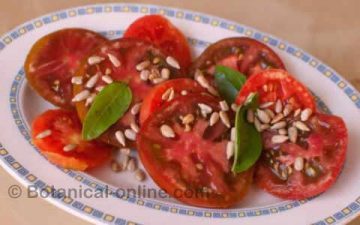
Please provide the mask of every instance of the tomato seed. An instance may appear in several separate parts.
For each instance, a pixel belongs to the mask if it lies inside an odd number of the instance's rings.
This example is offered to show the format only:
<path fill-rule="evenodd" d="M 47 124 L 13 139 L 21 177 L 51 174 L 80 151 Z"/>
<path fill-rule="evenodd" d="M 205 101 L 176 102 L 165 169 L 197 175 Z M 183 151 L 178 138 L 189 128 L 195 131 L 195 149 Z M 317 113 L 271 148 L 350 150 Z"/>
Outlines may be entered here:
<path fill-rule="evenodd" d="M 160 127 L 160 131 L 163 136 L 167 138 L 174 138 L 175 136 L 175 134 L 172 128 L 169 126 L 165 124 L 164 124 Z"/>
<path fill-rule="evenodd" d="M 132 171 L 132 172 L 136 170 L 137 168 L 137 166 L 134 158 L 130 158 L 127 165 L 127 169 L 128 171 Z"/>
<path fill-rule="evenodd" d="M 141 71 L 145 69 L 150 66 L 150 61 L 146 60 L 136 65 L 136 69 L 137 71 Z"/>
<path fill-rule="evenodd" d="M 174 96 L 174 89 L 172 88 L 170 88 L 166 90 L 162 95 L 162 100 L 167 101 L 169 101 L 171 95 Z"/>
<path fill-rule="evenodd" d="M 182 118 L 182 123 L 185 124 L 189 124 L 193 122 L 195 118 L 192 114 L 188 114 Z"/>
<path fill-rule="evenodd" d="M 119 172 L 123 169 L 122 168 L 119 163 L 118 163 L 114 160 L 112 160 L 111 163 L 111 170 L 114 172 Z"/>
<path fill-rule="evenodd" d="M 170 70 L 167 68 L 163 68 L 161 71 L 161 77 L 164 79 L 169 79 L 170 77 Z"/>
<path fill-rule="evenodd" d="M 75 149 L 77 146 L 76 144 L 69 144 L 65 146 L 64 145 L 63 150 L 65 152 L 69 152 Z"/>
<path fill-rule="evenodd" d="M 153 64 L 157 64 L 162 60 L 158 57 L 155 57 L 152 61 Z"/>
<path fill-rule="evenodd" d="M 50 130 L 46 130 L 42 132 L 35 136 L 37 137 L 34 138 L 38 139 L 42 139 L 51 135 L 52 133 L 52 131 Z"/>
<path fill-rule="evenodd" d="M 131 150 L 129 149 L 131 148 L 120 148 L 120 150 L 119 150 L 121 154 L 128 155 L 130 155 Z"/>
<path fill-rule="evenodd" d="M 147 81 L 149 79 L 150 71 L 148 70 L 142 70 L 140 73 L 140 79 L 144 81 Z"/>
<path fill-rule="evenodd" d="M 297 171 L 299 171 L 303 170 L 304 164 L 304 159 L 301 157 L 296 157 L 294 163 L 294 169 Z"/>
<path fill-rule="evenodd" d="M 109 53 L 107 54 L 110 61 L 115 67 L 119 67 L 121 64 L 121 63 L 116 56 L 113 55 Z"/>
<path fill-rule="evenodd" d="M 182 95 L 184 96 L 188 94 L 186 90 L 182 90 L 181 92 L 181 96 Z"/>
<path fill-rule="evenodd" d="M 135 177 L 139 182 L 140 180 L 140 182 L 145 180 L 146 177 L 144 171 L 140 170 L 142 169 L 137 169 L 135 172 Z"/>
<path fill-rule="evenodd" d="M 111 69 L 110 68 L 106 68 L 105 73 L 105 75 L 110 75 L 111 73 Z"/>
<path fill-rule="evenodd" d="M 198 170 L 203 170 L 204 168 L 202 164 L 200 163 L 198 163 L 195 165 Z"/>
<path fill-rule="evenodd" d="M 102 85 L 98 86 L 94 89 L 99 92 L 100 92 L 106 87 Z"/>

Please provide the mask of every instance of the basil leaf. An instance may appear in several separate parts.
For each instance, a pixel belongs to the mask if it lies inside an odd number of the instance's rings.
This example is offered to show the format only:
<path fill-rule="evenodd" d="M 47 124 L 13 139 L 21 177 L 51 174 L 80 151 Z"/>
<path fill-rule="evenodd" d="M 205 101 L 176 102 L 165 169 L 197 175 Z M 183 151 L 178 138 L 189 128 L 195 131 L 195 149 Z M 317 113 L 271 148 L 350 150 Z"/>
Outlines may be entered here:
<path fill-rule="evenodd" d="M 89 110 L 85 118 L 83 126 L 82 135 L 85 140 L 91 140 L 97 138 L 119 119 L 127 111 L 132 100 L 132 94 L 130 88 L 124 83 L 115 82 L 108 85 L 95 97 L 94 101 Z"/>
<path fill-rule="evenodd" d="M 247 114 L 247 110 L 256 108 L 258 105 L 258 94 L 250 94 L 248 98 L 243 107 L 239 108 L 236 113 L 235 124 L 236 134 L 235 141 L 235 145 L 234 160 L 232 168 L 232 172 L 239 173 L 248 170 L 252 166 L 253 166 L 260 156 L 262 148 L 262 142 L 260 133 L 256 129 L 253 124 L 251 124 L 246 120 Z"/>
<path fill-rule="evenodd" d="M 246 77 L 244 75 L 237 71 L 230 68 L 224 66 L 218 65 L 215 70 L 215 81 L 219 92 L 222 98 L 224 98 L 228 104 L 230 104 L 234 102 L 237 96 L 238 92 L 246 81 Z"/>

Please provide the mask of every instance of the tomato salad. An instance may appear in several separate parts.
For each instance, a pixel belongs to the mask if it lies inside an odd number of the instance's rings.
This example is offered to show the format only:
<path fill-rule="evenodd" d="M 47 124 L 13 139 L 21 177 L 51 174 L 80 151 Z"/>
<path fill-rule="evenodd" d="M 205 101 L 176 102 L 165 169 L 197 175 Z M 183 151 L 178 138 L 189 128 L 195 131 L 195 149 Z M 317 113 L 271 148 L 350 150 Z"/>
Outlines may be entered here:
<path fill-rule="evenodd" d="M 346 125 L 340 117 L 323 114 L 316 106 L 314 98 L 307 88 L 286 71 L 284 64 L 278 55 L 268 46 L 250 38 L 238 37 L 223 39 L 211 45 L 196 59 L 191 58 L 191 51 L 183 33 L 165 18 L 159 15 L 143 16 L 132 23 L 125 32 L 124 37 L 111 41 L 90 30 L 72 28 L 60 30 L 45 36 L 33 45 L 25 62 L 26 76 L 31 87 L 42 97 L 60 108 L 46 111 L 34 120 L 32 126 L 32 141 L 51 163 L 65 168 L 84 171 L 109 163 L 114 173 L 129 169 L 137 180 L 142 181 L 146 179 L 145 171 L 141 170 L 133 155 L 137 153 L 146 171 L 159 187 L 180 201 L 190 205 L 211 208 L 227 208 L 236 205 L 247 193 L 253 182 L 263 190 L 283 199 L 302 199 L 315 196 L 327 190 L 334 184 L 345 162 L 348 138 Z"/>

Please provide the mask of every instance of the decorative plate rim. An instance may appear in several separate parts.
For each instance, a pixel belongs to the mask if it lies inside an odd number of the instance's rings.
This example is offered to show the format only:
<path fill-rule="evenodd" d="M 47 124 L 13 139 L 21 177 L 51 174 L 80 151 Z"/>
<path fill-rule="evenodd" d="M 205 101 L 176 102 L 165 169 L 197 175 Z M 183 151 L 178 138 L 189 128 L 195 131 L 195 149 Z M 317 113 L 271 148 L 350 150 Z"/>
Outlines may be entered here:
<path fill-rule="evenodd" d="M 273 47 L 277 47 L 288 54 L 292 55 L 309 64 L 331 80 L 354 102 L 356 107 L 360 110 L 360 105 L 359 92 L 340 75 L 334 70 L 316 58 L 290 43 L 266 33 L 239 23 L 202 13 L 196 12 L 190 10 L 146 4 L 112 3 L 107 3 L 103 4 L 97 4 L 85 5 L 61 10 L 50 13 L 25 22 L 4 34 L 0 38 L 0 52 L 15 39 L 37 28 L 50 23 L 69 18 L 96 13 L 136 13 L 151 14 L 158 13 L 170 17 L 174 17 L 178 19 L 183 19 L 206 24 L 228 30 L 236 31 L 240 34 L 254 38 Z M 86 207 L 83 203 L 79 209 L 79 204 L 74 204 L 79 201 L 65 203 L 66 196 L 57 196 L 61 198 L 46 199 L 69 212 L 73 213 L 75 208 L 75 214 L 80 217 L 92 221 L 97 220 L 101 222 L 120 224 L 136 224 L 132 222 L 106 214 L 93 208 L 92 215 L 85 211 Z M 15 177 L 19 181 L 27 186 L 34 183 L 45 183 L 38 179 L 35 175 L 26 173 L 23 177 L 19 176 L 21 169 L 28 171 L 19 164 L 0 143 L 0 152 L 1 158 L 0 163 L 4 169 Z M 356 200 L 340 211 L 313 224 L 333 224 L 341 222 L 360 211 L 360 207 L 355 207 L 360 205 L 360 196 Z M 228 218 L 231 213 L 222 213 L 221 210 L 217 214 L 210 210 L 203 209 L 203 214 L 210 213 L 212 218 Z M 259 213 L 254 211 L 256 215 L 239 214 L 243 212 L 234 212 L 237 214 L 236 218 L 247 216 L 258 216 L 264 214 L 260 211 Z M 195 213 L 189 213 L 193 208 L 195 212 L 199 208 L 187 207 L 187 215 L 195 215 Z M 273 208 L 275 204 L 271 206 L 257 207 L 258 209 L 269 208 Z M 73 171 L 60 169 L 66 173 L 70 173 Z M 11 96 L 10 97 L 11 110 L 13 104 Z M 13 86 L 18 76 L 17 74 L 11 90 L 13 90 Z M 26 138 L 25 134 L 22 131 L 22 135 Z M 248 208 L 244 212 L 254 208 Z M 101 214 L 100 217 L 93 214 Z M 14 88 L 18 91 L 21 88 Z M 14 164 L 18 166 L 16 170 Z M 101 213 L 93 213 L 97 211 Z M 19 127 L 20 124 L 15 124 Z M 16 175 L 15 171 L 19 172 Z M 299 202 L 302 204 L 306 202 Z"/>

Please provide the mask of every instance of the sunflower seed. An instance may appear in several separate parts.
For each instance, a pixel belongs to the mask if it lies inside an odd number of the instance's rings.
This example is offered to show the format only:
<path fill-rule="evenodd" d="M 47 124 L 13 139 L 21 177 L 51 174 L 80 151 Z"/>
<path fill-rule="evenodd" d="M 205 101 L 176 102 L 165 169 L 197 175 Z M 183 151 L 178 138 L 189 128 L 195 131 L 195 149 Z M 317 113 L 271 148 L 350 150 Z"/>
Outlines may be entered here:
<path fill-rule="evenodd" d="M 304 123 L 300 121 L 295 121 L 294 124 L 294 126 L 298 129 L 302 131 L 310 131 L 310 130 L 305 123 Z"/>
<path fill-rule="evenodd" d="M 283 135 L 274 135 L 271 140 L 272 140 L 273 143 L 283 143 L 287 141 L 288 139 L 288 137 Z"/>
<path fill-rule="evenodd" d="M 82 82 L 82 77 L 80 76 L 75 76 L 71 78 L 71 83 L 73 84 L 80 85 L 84 82 Z"/>
<path fill-rule="evenodd" d="M 258 132 L 262 132 L 261 125 L 262 125 L 256 116 L 254 119 L 254 123 L 255 127 Z"/>
<path fill-rule="evenodd" d="M 108 75 L 104 75 L 103 77 L 102 75 L 102 79 L 105 83 L 109 84 L 113 83 L 113 79 Z"/>
<path fill-rule="evenodd" d="M 210 86 L 208 81 L 207 80 L 203 75 L 200 75 L 195 78 L 196 80 L 202 87 L 207 88 Z"/>
<path fill-rule="evenodd" d="M 215 96 L 219 96 L 219 94 L 217 90 L 212 86 L 211 85 L 207 87 L 207 91 L 211 94 Z"/>
<path fill-rule="evenodd" d="M 298 133 L 297 129 L 294 127 L 289 127 L 288 129 L 288 133 L 289 139 L 292 143 L 296 143 L 297 139 Z"/>
<path fill-rule="evenodd" d="M 106 87 L 102 85 L 100 86 L 98 86 L 94 89 L 99 92 L 100 92 Z"/>
<path fill-rule="evenodd" d="M 160 131 L 163 136 L 167 138 L 174 138 L 175 136 L 175 134 L 172 128 L 169 126 L 165 124 L 164 124 L 160 127 Z"/>
<path fill-rule="evenodd" d="M 314 168 L 312 167 L 308 167 L 308 169 L 307 167 L 305 171 L 306 173 L 309 177 L 315 177 L 316 176 L 316 172 Z"/>
<path fill-rule="evenodd" d="M 152 80 L 153 84 L 158 84 L 164 81 L 164 79 L 162 78 L 156 78 Z"/>
<path fill-rule="evenodd" d="M 76 144 L 69 144 L 65 146 L 64 145 L 63 150 L 65 152 L 69 152 L 75 149 L 77 146 Z"/>
<path fill-rule="evenodd" d="M 222 111 L 228 111 L 229 109 L 229 107 L 226 101 L 222 100 L 224 101 L 220 101 L 219 104 Z"/>
<path fill-rule="evenodd" d="M 301 113 L 301 117 L 300 115 L 301 121 L 307 121 L 312 114 L 312 110 L 309 108 L 304 109 Z"/>
<path fill-rule="evenodd" d="M 227 159 L 230 159 L 234 154 L 234 143 L 233 141 L 229 141 L 228 143 L 227 141 L 226 152 Z"/>
<path fill-rule="evenodd" d="M 126 129 L 124 133 L 126 138 L 128 138 L 130 140 L 135 141 L 136 139 L 136 133 L 131 129 Z"/>
<path fill-rule="evenodd" d="M 261 109 L 264 109 L 269 107 L 275 104 L 273 103 L 275 102 L 266 102 L 262 104 L 259 106 Z"/>
<path fill-rule="evenodd" d="M 150 66 L 150 61 L 146 60 L 144 61 L 143 61 L 140 63 L 136 65 L 136 69 L 137 71 L 141 71 L 145 69 Z"/>
<path fill-rule="evenodd" d="M 37 135 L 36 136 L 35 138 L 37 139 L 41 139 L 49 136 L 52 134 L 52 131 L 48 129 L 49 130 L 45 130 Z"/>
<path fill-rule="evenodd" d="M 52 88 L 55 92 L 58 92 L 60 87 L 60 81 L 59 80 L 55 80 L 53 83 Z"/>
<path fill-rule="evenodd" d="M 213 112 L 210 117 L 209 124 L 211 126 L 212 126 L 218 122 L 220 117 L 218 112 Z"/>
<path fill-rule="evenodd" d="M 231 108 L 235 113 L 237 111 L 238 107 L 238 105 L 234 103 L 231 104 Z"/>
<path fill-rule="evenodd" d="M 140 182 L 145 180 L 146 176 L 145 177 L 145 172 L 143 170 L 139 169 L 138 168 L 135 172 L 135 176 L 136 180 L 140 181 Z"/>
<path fill-rule="evenodd" d="M 95 75 L 94 75 L 87 81 L 85 86 L 87 87 L 85 88 L 93 88 L 97 82 L 99 77 L 97 74 Z"/>
<path fill-rule="evenodd" d="M 136 133 L 138 133 L 140 129 L 138 125 L 134 122 L 131 122 L 130 124 L 130 128 Z"/>
<path fill-rule="evenodd" d="M 225 126 L 229 128 L 231 127 L 230 122 L 228 115 L 225 111 L 220 111 L 219 115 L 221 120 Z"/>
<path fill-rule="evenodd" d="M 280 99 L 279 98 L 276 102 L 275 107 L 275 112 L 277 113 L 281 113 L 283 109 L 283 107 L 282 103 Z"/>
<path fill-rule="evenodd" d="M 108 53 L 107 55 L 110 61 L 115 67 L 119 67 L 121 64 L 121 63 L 118 59 L 117 57 L 112 54 Z"/>
<path fill-rule="evenodd" d="M 187 96 L 187 91 L 186 90 L 182 90 L 181 93 L 181 95 L 185 96 L 186 94 Z"/>
<path fill-rule="evenodd" d="M 85 105 L 87 107 L 91 105 L 96 96 L 96 94 L 95 93 L 93 93 L 91 94 L 90 95 L 86 100 Z"/>
<path fill-rule="evenodd" d="M 103 61 L 105 59 L 102 57 L 96 56 L 92 56 L 88 58 L 88 64 L 90 65 L 94 65 L 99 63 Z"/>
<path fill-rule="evenodd" d="M 301 109 L 299 108 L 294 111 L 294 115 L 292 116 L 296 117 L 301 113 Z"/>
<path fill-rule="evenodd" d="M 120 148 L 120 150 L 119 150 L 121 154 L 126 155 L 130 155 L 131 150 L 129 149 L 131 148 Z"/>
<path fill-rule="evenodd" d="M 271 129 L 274 129 L 272 130 L 277 129 L 275 130 L 285 128 L 286 126 L 287 125 L 285 121 L 281 121 L 281 122 L 276 123 L 271 126 Z"/>
<path fill-rule="evenodd" d="M 269 123 L 271 119 L 269 115 L 264 111 L 263 110 L 257 109 L 257 116 L 261 122 L 266 123 L 266 124 Z"/>
<path fill-rule="evenodd" d="M 288 175 L 291 175 L 293 172 L 293 170 L 291 166 L 289 166 L 288 165 L 287 170 Z"/>
<path fill-rule="evenodd" d="M 121 145 L 125 147 L 126 143 L 125 142 L 125 137 L 122 131 L 119 130 L 115 132 L 115 137 L 116 139 Z"/>
<path fill-rule="evenodd" d="M 284 115 L 281 113 L 278 114 L 272 119 L 271 124 L 277 123 L 278 122 L 284 118 Z"/>
<path fill-rule="evenodd" d="M 89 97 L 90 93 L 88 90 L 84 90 L 80 92 L 76 95 L 74 97 L 72 100 L 72 102 L 79 102 L 84 100 Z"/>
<path fill-rule="evenodd" d="M 106 68 L 105 73 L 105 75 L 110 75 L 111 73 L 111 69 L 110 68 Z"/>
<path fill-rule="evenodd" d="M 180 69 L 180 66 L 177 60 L 174 58 L 170 56 L 169 55 L 166 59 L 167 64 L 176 69 Z"/>
<path fill-rule="evenodd" d="M 136 162 L 134 158 L 130 158 L 127 164 L 127 170 L 132 172 L 136 170 L 137 168 Z"/>
<path fill-rule="evenodd" d="M 265 109 L 265 111 L 269 116 L 272 120 L 275 116 L 275 113 L 271 110 L 269 109 Z"/>
<path fill-rule="evenodd" d="M 296 157 L 294 163 L 294 168 L 296 171 L 300 171 L 303 170 L 304 166 L 304 159 L 301 157 Z"/>
<path fill-rule="evenodd" d="M 191 113 L 188 114 L 182 118 L 182 123 L 185 124 L 189 124 L 193 122 L 195 118 L 194 118 L 193 114 L 189 114 Z"/>
<path fill-rule="evenodd" d="M 155 57 L 152 61 L 153 64 L 157 64 L 162 60 L 158 57 Z"/>
<path fill-rule="evenodd" d="M 236 137 L 236 129 L 237 128 L 233 127 L 231 129 L 230 135 L 230 139 L 231 141 L 235 141 Z"/>
<path fill-rule="evenodd" d="M 164 79 L 169 79 L 170 77 L 170 70 L 167 68 L 163 68 L 161 71 L 161 77 Z"/>
<path fill-rule="evenodd" d="M 198 105 L 200 109 L 203 116 L 206 117 L 207 115 L 208 114 L 212 112 L 212 108 L 211 107 L 207 105 L 202 103 L 198 103 Z"/>
<path fill-rule="evenodd" d="M 174 89 L 172 88 L 170 88 L 166 90 L 162 95 L 162 100 L 166 101 L 170 101 L 171 100 L 170 97 L 171 95 L 174 96 Z"/>
<path fill-rule="evenodd" d="M 131 109 L 132 110 L 130 110 L 132 115 L 137 115 L 139 112 L 141 107 L 141 103 L 137 103 L 133 105 Z"/>
<path fill-rule="evenodd" d="M 278 132 L 280 135 L 286 135 L 288 133 L 286 129 L 282 128 L 283 129 L 279 129 Z"/>
<path fill-rule="evenodd" d="M 149 79 L 150 71 L 148 70 L 142 70 L 140 73 L 140 79 L 144 81 L 147 81 Z"/>
<path fill-rule="evenodd" d="M 252 109 L 248 109 L 247 112 L 247 121 L 250 123 L 254 123 L 254 120 L 255 116 L 254 115 L 254 111 Z"/>
<path fill-rule="evenodd" d="M 112 160 L 111 163 L 111 170 L 114 172 L 119 172 L 123 169 L 122 168 L 119 163 L 114 160 Z"/>
<path fill-rule="evenodd" d="M 291 113 L 292 109 L 292 105 L 288 104 L 286 104 L 283 110 L 283 114 L 285 117 L 289 115 Z"/>
<path fill-rule="evenodd" d="M 262 131 L 263 131 L 270 128 L 270 125 L 268 124 L 262 124 L 260 127 Z"/>

